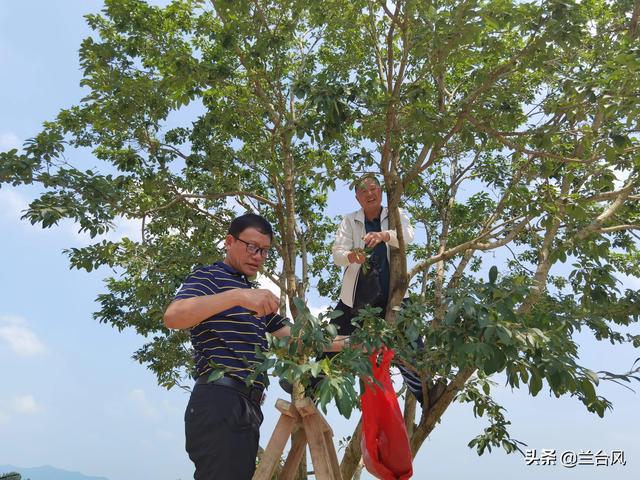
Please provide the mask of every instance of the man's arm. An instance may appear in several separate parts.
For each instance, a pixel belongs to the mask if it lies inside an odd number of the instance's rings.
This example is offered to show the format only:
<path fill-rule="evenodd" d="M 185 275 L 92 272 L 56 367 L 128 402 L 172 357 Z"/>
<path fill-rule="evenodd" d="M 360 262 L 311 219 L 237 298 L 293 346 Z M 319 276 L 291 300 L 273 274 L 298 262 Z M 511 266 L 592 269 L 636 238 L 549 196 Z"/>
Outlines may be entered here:
<path fill-rule="evenodd" d="M 344 217 L 337 231 L 334 242 L 332 246 L 332 251 L 334 262 L 337 266 L 345 267 L 352 263 L 350 260 L 349 255 L 354 247 L 353 234 L 351 227 L 346 217 Z"/>
<path fill-rule="evenodd" d="M 332 248 L 334 263 L 338 266 L 345 267 L 353 263 L 363 264 L 366 260 L 366 256 L 363 254 L 357 254 L 353 251 L 355 244 L 353 240 L 353 231 L 346 217 L 344 217 L 337 232 Z"/>
<path fill-rule="evenodd" d="M 257 316 L 263 316 L 278 310 L 279 306 L 279 300 L 273 293 L 265 289 L 246 289 L 238 288 L 215 294 L 199 296 L 176 300 L 169 305 L 164 315 L 164 323 L 168 328 L 181 329 L 191 328 L 209 317 L 234 307 L 239 306 L 255 312 Z"/>
<path fill-rule="evenodd" d="M 350 337 L 346 336 L 338 335 L 333 341 L 331 345 L 323 350 L 326 352 L 338 352 L 342 350 L 349 345 L 348 338 Z M 274 332 L 271 334 L 277 337 L 291 337 L 291 331 L 289 326 L 285 326 Z"/>

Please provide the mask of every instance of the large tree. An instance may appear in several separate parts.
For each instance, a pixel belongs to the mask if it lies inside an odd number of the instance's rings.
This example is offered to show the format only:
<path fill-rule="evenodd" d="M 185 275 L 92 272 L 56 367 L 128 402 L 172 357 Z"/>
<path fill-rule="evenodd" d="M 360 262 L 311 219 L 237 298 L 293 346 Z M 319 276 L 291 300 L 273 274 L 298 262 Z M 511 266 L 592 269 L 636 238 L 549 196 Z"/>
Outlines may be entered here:
<path fill-rule="evenodd" d="M 502 371 L 511 387 L 526 386 L 534 397 L 546 383 L 554 395 L 575 395 L 589 411 L 602 415 L 611 404 L 595 390 L 601 377 L 628 382 L 634 375 L 597 374 L 580 365 L 573 334 L 589 329 L 599 341 L 640 344 L 625 328 L 640 317 L 640 295 L 620 282 L 615 275 L 640 277 L 636 230 L 640 229 L 639 147 L 640 81 L 639 1 L 395 1 L 175 1 L 162 9 L 139 0 L 107 0 L 102 14 L 86 17 L 96 35 L 83 41 L 80 53 L 87 96 L 76 106 L 64 110 L 23 148 L 0 154 L 0 182 L 16 184 L 39 183 L 44 193 L 31 204 L 24 217 L 47 228 L 68 217 L 93 236 L 108 231 L 119 217 L 141 219 L 143 240 L 101 241 L 89 247 L 68 250 L 72 266 L 88 270 L 108 264 L 118 273 L 107 280 L 96 318 L 120 329 L 130 326 L 150 340 L 134 356 L 153 370 L 160 384 L 171 388 L 189 372 L 191 360 L 185 333 L 165 330 L 161 313 L 192 266 L 218 259 L 225 226 L 239 208 L 262 213 L 275 223 L 280 262 L 271 262 L 265 272 L 281 289 L 284 301 L 298 319 L 296 333 L 304 342 L 277 346 L 278 357 L 264 359 L 279 374 L 303 383 L 324 369 L 319 395 L 323 405 L 333 398 L 345 416 L 358 401 L 350 382 L 355 372 L 367 372 L 360 352 L 351 352 L 320 364 L 306 358 L 330 335 L 304 309 L 304 298 L 313 284 L 322 295 L 335 296 L 339 272 L 327 268 L 329 243 L 336 223 L 324 214 L 328 192 L 355 172 L 376 171 L 383 177 L 393 225 L 399 223 L 398 206 L 406 207 L 425 234 L 413 245 L 392 251 L 389 311 L 369 313 L 359 338 L 366 347 L 393 344 L 399 360 L 417 371 L 427 387 L 437 375 L 447 380 L 446 392 L 416 418 L 416 404 L 408 395 L 404 414 L 415 455 L 453 400 L 471 403 L 476 414 L 486 415 L 492 425 L 470 443 L 481 453 L 495 445 L 516 451 L 500 406 L 492 399 L 490 376 Z M 359 432 L 356 428 L 341 465 L 344 478 L 352 478 L 359 462 Z M 76 147 L 84 163 L 68 164 L 64 151 Z M 486 263 L 488 250 L 505 259 L 495 266 Z"/>

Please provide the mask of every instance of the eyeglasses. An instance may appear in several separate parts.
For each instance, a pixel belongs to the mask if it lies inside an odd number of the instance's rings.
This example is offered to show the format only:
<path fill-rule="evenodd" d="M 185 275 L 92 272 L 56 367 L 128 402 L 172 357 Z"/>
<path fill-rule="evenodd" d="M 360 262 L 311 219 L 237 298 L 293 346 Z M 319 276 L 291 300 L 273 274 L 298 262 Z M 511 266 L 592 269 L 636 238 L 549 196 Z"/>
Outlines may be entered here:
<path fill-rule="evenodd" d="M 254 255 L 258 252 L 262 258 L 268 258 L 270 251 L 270 247 L 261 248 L 251 243 L 245 241 L 239 238 L 234 235 L 232 235 L 235 239 L 245 244 L 246 246 L 246 250 L 249 254 Z"/>

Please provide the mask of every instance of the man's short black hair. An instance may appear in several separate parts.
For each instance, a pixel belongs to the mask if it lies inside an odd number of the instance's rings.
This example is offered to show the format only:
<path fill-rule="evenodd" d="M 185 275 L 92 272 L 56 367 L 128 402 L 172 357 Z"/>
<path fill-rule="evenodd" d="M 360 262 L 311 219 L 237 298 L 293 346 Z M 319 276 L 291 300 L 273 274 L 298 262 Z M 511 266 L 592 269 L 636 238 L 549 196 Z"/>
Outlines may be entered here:
<path fill-rule="evenodd" d="M 274 235 L 272 225 L 263 217 L 259 215 L 251 213 L 248 213 L 235 218 L 231 223 L 228 230 L 228 234 L 237 237 L 245 230 L 248 228 L 254 228 L 264 235 L 269 235 L 272 241 Z"/>
<path fill-rule="evenodd" d="M 368 172 L 355 179 L 352 183 L 350 188 L 356 191 L 361 190 L 363 186 L 365 181 L 369 179 L 373 181 L 379 186 L 381 186 L 381 182 L 380 182 L 375 174 L 371 172 Z"/>

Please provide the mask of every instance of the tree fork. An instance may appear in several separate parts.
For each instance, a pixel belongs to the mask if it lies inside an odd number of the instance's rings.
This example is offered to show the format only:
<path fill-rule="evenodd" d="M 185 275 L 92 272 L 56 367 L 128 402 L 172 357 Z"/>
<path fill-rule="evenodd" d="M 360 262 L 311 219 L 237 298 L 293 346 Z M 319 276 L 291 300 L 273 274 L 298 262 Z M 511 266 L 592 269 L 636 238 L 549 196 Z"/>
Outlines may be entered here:
<path fill-rule="evenodd" d="M 447 386 L 442 395 L 428 412 L 423 411 L 422 417 L 410 440 L 412 452 L 414 458 L 428 436 L 433 430 L 443 414 L 452 402 L 456 394 L 463 389 L 466 383 L 476 370 L 476 367 L 468 367 L 458 372 L 453 379 Z"/>

